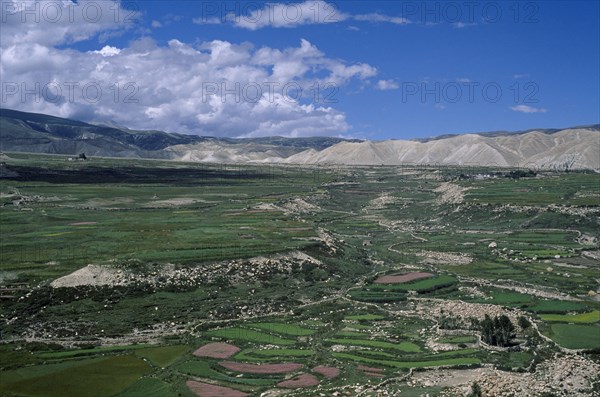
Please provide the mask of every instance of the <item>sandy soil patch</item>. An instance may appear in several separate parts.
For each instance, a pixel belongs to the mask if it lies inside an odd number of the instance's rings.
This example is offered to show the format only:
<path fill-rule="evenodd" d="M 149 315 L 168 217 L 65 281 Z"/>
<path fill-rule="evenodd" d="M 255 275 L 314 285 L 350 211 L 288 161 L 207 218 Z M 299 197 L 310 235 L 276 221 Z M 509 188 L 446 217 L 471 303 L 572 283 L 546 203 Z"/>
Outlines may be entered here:
<path fill-rule="evenodd" d="M 276 205 L 272 203 L 261 203 L 253 207 L 255 209 L 267 211 L 283 211 L 281 208 Z"/>
<path fill-rule="evenodd" d="M 191 380 L 186 381 L 186 386 L 195 394 L 200 397 L 241 397 L 248 396 L 249 394 L 233 389 L 229 388 L 206 383 L 199 382 Z"/>
<path fill-rule="evenodd" d="M 278 383 L 277 386 L 284 388 L 302 388 L 315 386 L 319 384 L 319 380 L 314 376 L 310 374 L 301 374 L 291 379 Z"/>
<path fill-rule="evenodd" d="M 586 257 L 590 258 L 594 260 L 600 260 L 600 251 L 598 250 L 594 251 L 589 250 L 585 251 L 582 251 L 582 255 Z"/>
<path fill-rule="evenodd" d="M 315 212 L 320 211 L 320 207 L 317 206 L 308 202 L 303 199 L 299 198 L 294 198 L 282 204 L 282 207 L 285 212 L 289 214 L 299 213 L 302 214 Z"/>
<path fill-rule="evenodd" d="M 322 262 L 300 251 L 294 251 L 288 253 L 242 259 L 215 262 L 202 268 L 196 267 L 178 267 L 172 264 L 162 264 L 151 267 L 145 272 L 135 272 L 124 268 L 120 269 L 109 265 L 100 266 L 91 264 L 74 272 L 53 281 L 50 285 L 55 288 L 66 287 L 116 285 L 128 285 L 138 283 L 154 285 L 178 284 L 183 285 L 200 284 L 209 282 L 231 270 L 235 273 L 229 276 L 231 282 L 246 282 L 257 279 L 272 269 L 276 269 L 282 273 L 290 274 L 294 263 L 300 265 L 306 261 L 317 266 L 323 266 Z"/>
<path fill-rule="evenodd" d="M 461 204 L 464 200 L 464 192 L 468 190 L 468 188 L 465 188 L 450 182 L 444 182 L 437 188 L 433 191 L 441 194 L 436 200 L 436 204 Z"/>
<path fill-rule="evenodd" d="M 481 369 L 448 370 L 441 369 L 437 369 L 434 371 L 415 372 L 409 384 L 412 386 L 419 385 L 427 387 L 435 386 L 446 387 L 452 387 L 467 384 L 473 379 L 477 377 L 482 373 Z"/>
<path fill-rule="evenodd" d="M 388 206 L 396 203 L 400 200 L 396 197 L 392 196 L 388 193 L 384 193 L 369 202 L 366 208 L 363 209 L 364 212 L 368 212 L 370 210 L 379 210 L 384 209 Z"/>
<path fill-rule="evenodd" d="M 55 288 L 66 287 L 74 287 L 88 285 L 96 286 L 113 285 L 127 285 L 126 281 L 120 278 L 120 275 L 116 269 L 108 266 L 100 266 L 91 264 L 66 276 L 53 280 L 50 285 Z"/>
<path fill-rule="evenodd" d="M 420 251 L 415 254 L 422 258 L 424 262 L 435 264 L 464 265 L 471 263 L 472 259 L 469 255 L 461 253 L 444 252 L 432 251 Z"/>
<path fill-rule="evenodd" d="M 412 273 L 397 274 L 382 276 L 375 280 L 374 283 L 381 284 L 398 284 L 405 283 L 413 281 L 432 277 L 433 275 L 432 273 L 422 272 L 410 272 Z"/>
<path fill-rule="evenodd" d="M 302 364 L 294 363 L 268 364 L 257 364 L 241 363 L 229 361 L 222 361 L 218 363 L 223 367 L 232 371 L 247 373 L 262 374 L 274 374 L 287 373 L 295 371 L 302 368 Z"/>
<path fill-rule="evenodd" d="M 149 202 L 150 205 L 156 207 L 176 207 L 193 204 L 198 202 L 205 203 L 209 201 L 199 199 L 189 198 L 173 198 L 171 199 L 157 200 Z"/>
<path fill-rule="evenodd" d="M 320 374 L 330 379 L 337 377 L 340 373 L 340 369 L 335 367 L 323 366 L 318 366 L 314 368 L 313 367 L 312 372 L 314 372 Z"/>
<path fill-rule="evenodd" d="M 322 262 L 319 260 L 300 251 L 295 251 L 285 254 L 277 254 L 269 256 L 260 256 L 251 258 L 246 260 L 246 261 L 250 262 L 251 265 L 256 266 L 264 265 L 272 262 L 276 262 L 299 261 L 307 261 L 315 264 L 321 266 Z"/>
<path fill-rule="evenodd" d="M 109 206 L 128 204 L 132 203 L 134 200 L 128 197 L 114 197 L 110 198 L 99 198 L 91 199 L 84 203 L 80 205 L 76 205 L 76 207 L 95 208 L 101 207 L 106 208 L 112 208 Z"/>
<path fill-rule="evenodd" d="M 241 350 L 240 348 L 231 344 L 225 343 L 209 343 L 199 348 L 193 353 L 195 356 L 202 357 L 217 358 L 221 359 L 228 358 L 232 356 Z"/>
<path fill-rule="evenodd" d="M 322 228 L 318 228 L 317 231 L 318 237 L 325 245 L 331 254 L 335 254 L 339 250 L 341 246 L 341 242 L 336 239 L 330 232 Z"/>

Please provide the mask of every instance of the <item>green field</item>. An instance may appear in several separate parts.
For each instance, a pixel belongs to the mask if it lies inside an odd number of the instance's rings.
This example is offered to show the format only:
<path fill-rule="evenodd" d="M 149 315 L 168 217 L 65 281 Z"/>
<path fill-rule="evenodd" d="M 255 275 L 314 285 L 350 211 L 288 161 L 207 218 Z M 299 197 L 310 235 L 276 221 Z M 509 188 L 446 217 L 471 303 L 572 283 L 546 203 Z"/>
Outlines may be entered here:
<path fill-rule="evenodd" d="M 576 311 L 583 311 L 587 309 L 586 305 L 579 302 L 566 301 L 550 300 L 542 300 L 536 304 L 526 309 L 538 313 L 562 313 Z"/>
<path fill-rule="evenodd" d="M 366 338 L 370 335 L 369 334 L 365 332 L 347 331 L 340 331 L 335 334 L 338 337 L 349 337 L 354 338 L 352 337 Z"/>
<path fill-rule="evenodd" d="M 599 309 L 594 311 L 590 312 L 571 315 L 566 315 L 548 314 L 540 315 L 540 318 L 545 321 L 552 322 L 580 323 L 595 323 L 600 321 L 600 313 Z"/>
<path fill-rule="evenodd" d="M 491 303 L 502 305 L 519 305 L 526 304 L 531 302 L 533 298 L 529 295 L 512 292 L 495 292 L 491 294 L 493 299 Z"/>
<path fill-rule="evenodd" d="M 150 368 L 141 359 L 131 356 L 115 356 L 90 362 L 82 361 L 77 365 L 54 371 L 50 373 L 36 376 L 33 370 L 26 373 L 21 372 L 17 374 L 10 373 L 2 376 L 3 379 L 13 379 L 1 384 L 3 390 L 33 396 L 43 396 L 48 397 L 57 396 L 72 397 L 86 396 L 97 397 L 111 395 L 121 392 L 136 381 L 143 375 L 150 372 Z"/>
<path fill-rule="evenodd" d="M 246 341 L 260 343 L 265 343 L 279 345 L 291 345 L 295 343 L 293 340 L 283 338 L 267 333 L 256 331 L 251 329 L 236 327 L 230 328 L 220 329 L 208 332 L 207 335 L 220 337 L 226 339 L 233 339 Z"/>
<path fill-rule="evenodd" d="M 551 338 L 563 347 L 573 349 L 596 349 L 600 348 L 600 326 L 596 325 L 584 325 L 564 324 L 559 323 L 551 325 Z"/>
<path fill-rule="evenodd" d="M 250 323 L 246 326 L 256 328 L 267 331 L 271 333 L 275 333 L 293 336 L 304 336 L 311 335 L 315 333 L 315 331 L 310 329 L 304 328 L 297 325 L 292 324 L 276 323 Z"/>
<path fill-rule="evenodd" d="M 358 339 L 342 338 L 332 338 L 330 339 L 326 339 L 326 342 L 345 345 L 371 347 L 385 349 L 390 349 L 405 352 L 418 352 L 422 349 L 417 345 L 411 342 L 407 342 L 393 343 L 383 341 L 373 340 Z"/>
<path fill-rule="evenodd" d="M 437 360 L 421 361 L 408 361 L 404 362 L 400 361 L 384 360 L 366 358 L 351 354 L 343 353 L 333 353 L 334 357 L 342 359 L 349 359 L 353 361 L 360 362 L 367 364 L 377 364 L 390 367 L 399 368 L 421 368 L 439 366 L 475 365 L 481 362 L 479 359 L 466 357 L 456 358 L 449 358 Z"/>
<path fill-rule="evenodd" d="M 466 336 L 454 336 L 441 338 L 440 341 L 442 343 L 450 343 L 455 344 L 466 343 L 464 344 L 470 343 L 474 343 L 478 340 L 473 336 L 468 335 Z"/>
<path fill-rule="evenodd" d="M 425 293 L 449 286 L 450 286 L 456 282 L 455 277 L 448 275 L 439 275 L 439 276 L 416 281 L 407 283 L 388 285 L 377 284 L 369 287 L 374 290 L 409 291 L 416 291 L 420 293 Z"/>
<path fill-rule="evenodd" d="M 178 395 L 170 384 L 167 383 L 156 378 L 146 377 L 141 379 L 123 392 L 117 396 L 120 397 L 177 397 Z"/>
<path fill-rule="evenodd" d="M 198 360 L 190 360 L 178 366 L 177 370 L 183 373 L 198 377 L 211 379 L 217 381 L 222 381 L 234 384 L 240 384 L 250 386 L 266 386 L 274 384 L 277 380 L 264 378 L 238 377 L 230 376 L 216 369 L 217 367 L 213 368 L 209 363 Z"/>
<path fill-rule="evenodd" d="M 234 357 L 236 360 L 248 362 L 263 362 L 284 361 L 295 360 L 305 358 L 310 358 L 315 356 L 315 351 L 308 349 L 287 349 L 247 349 L 238 353 Z"/>
<path fill-rule="evenodd" d="M 557 176 L 540 179 L 524 178 L 515 183 L 514 180 L 504 178 L 497 180 L 484 181 L 478 184 L 483 189 L 468 191 L 467 200 L 485 204 L 495 204 L 506 203 L 514 205 L 547 205 L 557 203 L 561 203 L 573 205 L 598 205 L 598 199 L 585 193 L 598 191 L 594 178 L 584 174 L 576 174 L 567 179 Z M 578 196 L 576 192 L 584 193 Z"/>
<path fill-rule="evenodd" d="M 149 348 L 153 345 L 141 344 L 143 345 L 127 345 L 108 347 L 99 347 L 87 349 L 69 350 L 64 351 L 46 352 L 39 353 L 38 356 L 42 358 L 49 359 L 57 359 L 75 357 L 94 355 L 105 353 L 110 353 L 126 351 L 145 349 Z"/>
<path fill-rule="evenodd" d="M 363 321 L 370 321 L 381 320 L 385 318 L 385 317 L 381 315 L 371 314 L 363 314 L 359 315 L 355 315 L 347 316 L 344 318 L 348 320 Z"/>
<path fill-rule="evenodd" d="M 215 164 L 99 158 L 69 162 L 62 156 L 9 153 L 3 166 L 18 173 L 18 177 L 0 178 L 0 329 L 5 343 L 0 344 L 1 395 L 6 397 L 77 396 L 137 397 L 142 396 L 193 397 L 185 382 L 195 379 L 257 395 L 284 392 L 277 384 L 302 372 L 316 375 L 322 394 L 354 395 L 359 387 L 370 397 L 384 390 L 408 395 L 452 393 L 446 386 L 411 386 L 404 380 L 388 380 L 409 375 L 409 368 L 435 372 L 437 367 L 465 368 L 488 366 L 538 380 L 537 370 L 556 358 L 573 354 L 560 348 L 589 350 L 577 359 L 594 359 L 600 340 L 600 306 L 590 291 L 597 290 L 598 264 L 590 253 L 597 250 L 600 173 L 543 171 L 535 178 L 507 178 L 507 171 L 464 166 L 440 167 L 410 165 L 366 167 L 247 164 Z M 193 348 L 223 341 L 241 349 L 226 360 L 257 365 L 299 363 L 303 368 L 291 374 L 254 374 L 229 371 L 218 363 L 223 359 L 194 357 Z M 516 322 L 507 347 L 490 348 L 477 342 L 484 334 L 483 313 L 508 314 Z M 373 282 L 382 275 L 428 272 L 435 276 L 402 284 L 380 284 Z M 316 365 L 340 368 L 341 376 L 332 379 L 311 372 Z M 360 364 L 383 369 L 382 379 L 370 378 L 355 367 Z M 444 188 L 462 189 L 462 203 L 444 201 Z M 316 388 L 289 392 L 296 397 L 314 397 Z M 470 173 L 499 173 L 496 178 L 480 180 Z M 456 350 L 435 352 L 432 344 L 439 343 Z"/>
<path fill-rule="evenodd" d="M 172 364 L 185 352 L 189 350 L 188 346 L 177 345 L 172 346 L 166 346 L 151 348 L 141 349 L 136 351 L 135 354 L 140 357 L 148 359 L 151 363 L 157 366 L 164 368 Z"/>

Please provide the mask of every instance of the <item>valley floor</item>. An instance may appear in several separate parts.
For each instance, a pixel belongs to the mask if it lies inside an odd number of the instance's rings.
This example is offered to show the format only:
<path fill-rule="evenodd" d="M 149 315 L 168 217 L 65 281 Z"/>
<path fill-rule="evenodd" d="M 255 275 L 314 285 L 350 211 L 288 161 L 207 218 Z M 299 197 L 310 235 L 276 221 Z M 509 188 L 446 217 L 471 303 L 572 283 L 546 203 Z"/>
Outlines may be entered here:
<path fill-rule="evenodd" d="M 7 153 L 0 174 L 0 395 L 5 396 L 379 396 L 600 396 L 600 253 L 599 249 L 600 175 L 596 173 L 512 170 L 466 167 L 309 167 L 261 165 L 227 165 L 98 158 L 70 163 L 62 156 Z"/>

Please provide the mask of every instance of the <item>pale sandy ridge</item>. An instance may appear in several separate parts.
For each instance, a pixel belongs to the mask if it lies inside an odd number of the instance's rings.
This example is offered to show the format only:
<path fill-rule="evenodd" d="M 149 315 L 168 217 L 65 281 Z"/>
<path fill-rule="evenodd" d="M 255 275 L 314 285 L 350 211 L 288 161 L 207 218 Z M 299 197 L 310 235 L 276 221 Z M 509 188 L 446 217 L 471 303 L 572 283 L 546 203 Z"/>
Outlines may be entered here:
<path fill-rule="evenodd" d="M 320 151 L 307 150 L 286 158 L 284 162 L 294 164 L 398 165 L 405 164 L 480 165 L 506 167 L 513 166 L 548 168 L 587 168 L 600 170 L 600 131 L 580 128 L 578 129 L 566 129 L 553 134 L 534 131 L 523 134 L 516 134 L 493 137 L 475 134 L 467 134 L 423 142 L 398 140 L 354 142 L 342 142 Z"/>

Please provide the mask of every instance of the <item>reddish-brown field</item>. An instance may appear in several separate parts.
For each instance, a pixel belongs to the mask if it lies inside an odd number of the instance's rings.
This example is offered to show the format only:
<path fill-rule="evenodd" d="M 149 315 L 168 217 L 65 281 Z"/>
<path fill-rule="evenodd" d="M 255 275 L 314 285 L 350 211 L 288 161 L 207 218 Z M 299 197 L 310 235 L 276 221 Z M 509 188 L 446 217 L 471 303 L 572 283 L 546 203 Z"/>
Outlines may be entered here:
<path fill-rule="evenodd" d="M 365 365 L 360 365 L 356 368 L 359 370 L 365 372 L 378 373 L 382 373 L 383 371 L 383 369 L 373 367 L 363 366 Z"/>
<path fill-rule="evenodd" d="M 428 278 L 433 276 L 433 274 L 424 272 L 410 272 L 412 273 L 397 274 L 382 276 L 375 280 L 374 283 L 381 284 L 398 284 L 405 283 L 421 279 Z"/>
<path fill-rule="evenodd" d="M 186 381 L 186 386 L 195 394 L 200 397 L 244 397 L 249 395 L 249 394 L 233 389 L 225 387 L 195 381 L 191 380 Z"/>
<path fill-rule="evenodd" d="M 383 374 L 370 372 L 364 372 L 365 375 L 371 377 L 382 378 L 386 377 Z"/>
<path fill-rule="evenodd" d="M 274 374 L 287 373 L 295 371 L 301 368 L 303 364 L 293 363 L 269 364 L 255 364 L 241 363 L 229 361 L 221 361 L 219 364 L 225 368 L 233 371 L 245 373 L 264 374 Z"/>
<path fill-rule="evenodd" d="M 320 374 L 326 377 L 327 378 L 333 378 L 337 377 L 340 373 L 340 369 L 335 367 L 322 366 L 318 366 L 312 369 L 312 371 L 316 373 Z"/>
<path fill-rule="evenodd" d="M 221 359 L 228 358 L 240 351 L 239 347 L 226 343 L 209 343 L 197 349 L 193 354 L 196 356 L 201 357 L 216 358 Z"/>
<path fill-rule="evenodd" d="M 359 365 L 358 367 L 357 365 L 357 369 L 362 372 L 367 376 L 372 377 L 381 378 L 385 377 L 383 373 L 384 371 L 383 369 L 374 367 L 370 367 L 362 365 Z"/>
<path fill-rule="evenodd" d="M 310 374 L 301 374 L 291 379 L 278 383 L 277 386 L 284 388 L 299 388 L 310 387 L 315 386 L 319 384 L 319 380 L 314 376 Z"/>

